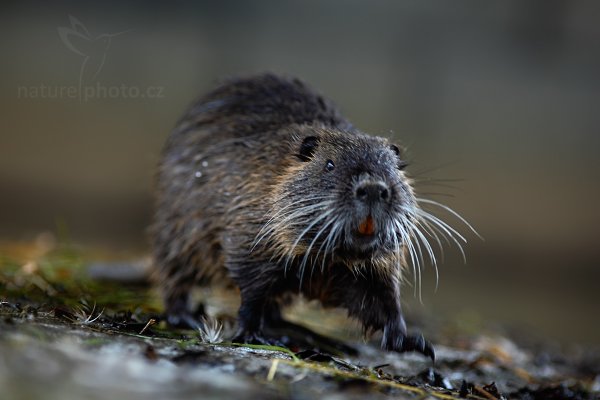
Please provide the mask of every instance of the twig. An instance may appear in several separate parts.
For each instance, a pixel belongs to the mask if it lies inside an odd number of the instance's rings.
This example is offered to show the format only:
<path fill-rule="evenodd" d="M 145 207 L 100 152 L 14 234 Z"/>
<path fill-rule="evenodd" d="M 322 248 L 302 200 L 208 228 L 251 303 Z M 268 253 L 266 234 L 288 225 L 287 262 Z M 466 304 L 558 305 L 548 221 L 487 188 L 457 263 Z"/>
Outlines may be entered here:
<path fill-rule="evenodd" d="M 272 381 L 276 372 L 279 361 L 279 359 L 274 359 L 268 373 L 267 377 L 267 381 Z"/>
<path fill-rule="evenodd" d="M 155 324 L 156 324 L 156 320 L 152 318 L 151 318 L 144 327 L 139 333 L 139 335 L 141 335 L 151 326 Z"/>

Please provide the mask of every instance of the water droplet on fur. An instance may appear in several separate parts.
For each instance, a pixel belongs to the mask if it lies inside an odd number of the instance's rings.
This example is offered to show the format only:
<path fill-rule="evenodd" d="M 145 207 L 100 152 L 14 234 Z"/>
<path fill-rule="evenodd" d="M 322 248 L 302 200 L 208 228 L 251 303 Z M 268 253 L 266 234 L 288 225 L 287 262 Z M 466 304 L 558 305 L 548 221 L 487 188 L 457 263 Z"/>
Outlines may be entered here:
<path fill-rule="evenodd" d="M 208 162 L 206 161 L 202 161 L 201 165 L 203 166 L 201 167 L 206 167 L 208 166 Z"/>
<path fill-rule="evenodd" d="M 195 173 L 195 177 L 197 178 L 201 178 L 202 176 L 202 172 L 200 171 L 196 171 Z"/>

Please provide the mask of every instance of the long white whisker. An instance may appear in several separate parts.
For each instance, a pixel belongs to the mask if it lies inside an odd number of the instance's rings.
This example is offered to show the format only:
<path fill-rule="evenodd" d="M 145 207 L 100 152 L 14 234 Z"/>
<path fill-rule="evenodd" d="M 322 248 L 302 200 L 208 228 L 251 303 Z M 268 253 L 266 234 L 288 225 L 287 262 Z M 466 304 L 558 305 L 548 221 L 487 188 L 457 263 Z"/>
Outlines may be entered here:
<path fill-rule="evenodd" d="M 293 207 L 291 213 L 298 211 L 297 207 L 300 204 L 308 203 L 319 204 L 313 202 L 318 201 L 327 200 L 327 198 L 323 196 L 311 196 L 313 197 L 303 198 L 299 200 L 291 202 L 277 210 L 278 206 L 280 202 L 284 201 L 284 199 L 278 199 L 275 203 L 270 209 L 267 214 L 268 215 L 272 214 L 276 209 L 277 211 L 271 217 L 265 224 L 265 226 L 269 225 L 274 219 L 282 215 L 288 209 Z"/>
<path fill-rule="evenodd" d="M 451 232 L 459 238 L 465 243 L 467 243 L 467 239 L 462 235 L 455 229 L 445 222 L 438 217 L 423 210 L 419 210 L 418 213 L 421 216 L 427 219 L 432 222 L 436 223 L 439 227 L 444 227 L 450 232 Z"/>
<path fill-rule="evenodd" d="M 392 238 L 394 246 L 397 261 L 400 265 L 399 266 L 400 280 L 401 282 L 403 278 L 402 275 L 402 267 L 401 263 L 403 259 L 401 254 L 402 248 L 397 236 L 394 230 L 394 234 L 392 234 Z M 392 225 L 391 229 L 393 230 L 394 228 Z"/>
<path fill-rule="evenodd" d="M 419 260 L 416 255 L 416 251 L 412 243 L 412 241 L 407 231 L 405 231 L 398 221 L 396 225 L 400 232 L 404 243 L 405 243 L 408 249 L 411 261 L 411 265 L 413 272 L 414 291 L 414 295 L 417 296 L 417 289 L 420 293 L 420 276 L 420 265 Z"/>
<path fill-rule="evenodd" d="M 464 224 L 476 235 L 483 241 L 483 237 L 473 228 L 471 224 L 466 221 L 463 217 L 451 208 L 443 204 L 436 201 L 431 200 L 422 198 L 416 198 L 417 201 L 420 202 L 428 204 L 434 205 L 443 209 L 455 216 L 457 218 Z"/>
<path fill-rule="evenodd" d="M 413 281 L 414 295 L 416 296 L 417 281 L 416 280 L 416 267 L 415 258 L 411 247 L 409 243 L 410 239 L 404 229 L 400 223 L 396 222 L 396 226 L 401 236 L 403 242 L 408 250 L 410 258 L 410 262 L 413 273 Z"/>
<path fill-rule="evenodd" d="M 310 205 L 295 209 L 279 218 L 277 214 L 271 217 L 271 219 L 263 226 L 259 232 L 252 248 L 252 250 L 266 237 L 277 231 L 282 227 L 288 225 L 294 221 L 293 225 L 303 224 L 305 221 L 301 217 L 305 217 L 316 210 L 326 208 L 331 205 L 332 201 L 324 201 L 319 203 Z M 299 204 L 293 204 L 296 206 Z M 276 223 L 272 222 L 276 220 Z"/>
<path fill-rule="evenodd" d="M 426 233 L 436 240 L 442 259 L 442 263 L 444 260 L 444 250 L 442 245 L 441 240 L 435 229 L 434 229 L 428 221 L 422 218 L 418 218 L 416 222 L 418 225 L 422 226 Z M 444 239 L 449 245 L 450 243 L 446 237 L 444 235 Z"/>
<path fill-rule="evenodd" d="M 418 297 L 421 304 L 422 302 L 422 269 L 425 263 L 423 254 L 420 243 L 417 238 L 411 233 L 410 237 L 415 239 L 410 241 L 411 245 L 416 249 L 418 257 L 419 263 L 417 270 L 418 276 L 419 288 Z"/>
<path fill-rule="evenodd" d="M 320 198 L 312 198 L 310 199 L 304 199 L 300 201 L 288 204 L 279 210 L 271 216 L 269 220 L 265 223 L 259 234 L 264 230 L 266 226 L 270 225 L 274 220 L 289 216 L 295 214 L 300 214 L 307 209 L 311 209 L 319 206 L 324 203 L 330 203 L 330 201 L 322 201 L 315 203 L 314 201 Z M 300 207 L 298 206 L 305 203 L 312 203 L 305 206 Z M 292 208 L 292 210 L 288 212 L 288 208 Z M 275 208 L 275 206 L 272 207 Z"/>
<path fill-rule="evenodd" d="M 333 219 L 326 222 L 319 230 L 315 235 L 312 240 L 306 251 L 302 262 L 300 266 L 301 273 L 300 280 L 300 288 L 301 290 L 304 273 L 306 266 L 307 261 L 311 251 L 316 241 L 325 230 L 333 223 Z M 311 271 L 311 278 L 314 270 L 314 262 Z M 315 255 L 315 260 L 318 259 L 318 251 L 316 257 Z"/>
<path fill-rule="evenodd" d="M 321 265 L 321 272 L 323 273 L 325 268 L 325 264 L 327 259 L 327 255 L 333 253 L 333 248 L 330 249 L 330 246 L 335 243 L 338 234 L 338 230 L 340 225 L 338 219 L 339 221 L 339 216 L 334 216 L 332 219 L 333 225 L 328 234 L 326 238 L 323 242 L 319 248 L 317 252 L 317 259 L 320 252 L 323 250 L 323 255 Z"/>
<path fill-rule="evenodd" d="M 335 210 L 329 209 L 316 217 L 311 224 L 308 225 L 300 234 L 295 241 L 291 247 L 290 251 L 288 253 L 288 259 L 287 259 L 284 267 L 284 271 L 286 271 L 290 261 L 293 256 L 293 252 L 298 244 L 302 239 L 313 227 L 319 223 L 328 216 Z"/>
<path fill-rule="evenodd" d="M 427 251 L 433 266 L 435 270 L 436 278 L 436 285 L 435 289 L 437 292 L 439 281 L 439 273 L 437 265 L 437 261 L 433 250 L 429 242 L 416 224 L 412 224 L 413 230 L 416 234 L 425 247 Z"/>
<path fill-rule="evenodd" d="M 461 244 L 454 236 L 451 232 L 455 232 L 462 240 L 466 242 L 466 240 L 461 236 L 457 232 L 442 221 L 435 217 L 427 213 L 423 213 L 419 215 L 432 223 L 432 226 L 437 226 L 440 230 L 444 232 L 444 236 L 453 241 L 461 253 L 464 262 L 466 263 L 466 256 L 463 249 Z"/>

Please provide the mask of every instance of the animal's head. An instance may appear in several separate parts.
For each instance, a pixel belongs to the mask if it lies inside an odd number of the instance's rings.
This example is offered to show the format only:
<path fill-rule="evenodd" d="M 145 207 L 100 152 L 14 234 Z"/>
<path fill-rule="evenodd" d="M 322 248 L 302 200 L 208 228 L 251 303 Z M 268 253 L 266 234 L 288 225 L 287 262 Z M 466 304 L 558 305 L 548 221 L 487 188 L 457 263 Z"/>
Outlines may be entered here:
<path fill-rule="evenodd" d="M 343 132 L 329 128 L 303 127 L 296 130 L 290 143 L 287 166 L 276 185 L 273 205 L 266 224 L 258 235 L 257 240 L 271 240 L 282 257 L 299 259 L 303 266 L 310 262 L 320 262 L 326 258 L 334 257 L 351 263 L 373 261 L 391 254 L 398 256 L 411 239 L 417 216 L 418 205 L 409 179 L 403 171 L 407 165 L 398 146 L 383 138 L 370 136 L 354 132 Z"/>

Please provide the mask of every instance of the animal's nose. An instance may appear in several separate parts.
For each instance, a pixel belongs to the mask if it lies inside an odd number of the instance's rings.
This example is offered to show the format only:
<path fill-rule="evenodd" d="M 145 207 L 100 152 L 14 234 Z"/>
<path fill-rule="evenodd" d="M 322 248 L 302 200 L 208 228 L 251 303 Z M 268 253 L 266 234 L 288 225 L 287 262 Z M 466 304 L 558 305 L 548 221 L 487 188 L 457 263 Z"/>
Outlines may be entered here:
<path fill-rule="evenodd" d="M 358 185 L 355 190 L 355 194 L 356 198 L 362 202 L 372 205 L 381 202 L 387 202 L 390 196 L 390 191 L 387 185 L 382 182 L 365 182 Z"/>

